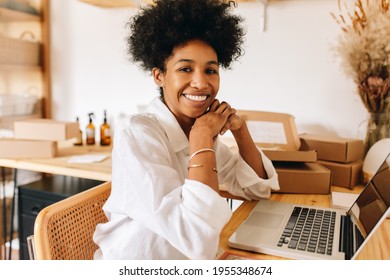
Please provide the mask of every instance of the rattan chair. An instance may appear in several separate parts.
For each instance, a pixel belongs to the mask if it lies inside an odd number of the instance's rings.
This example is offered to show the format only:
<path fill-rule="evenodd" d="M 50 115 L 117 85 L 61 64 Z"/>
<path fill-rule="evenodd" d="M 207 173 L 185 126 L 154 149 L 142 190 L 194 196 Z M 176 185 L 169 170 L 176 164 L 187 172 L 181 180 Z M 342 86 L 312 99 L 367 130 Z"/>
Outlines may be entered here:
<path fill-rule="evenodd" d="M 93 241 L 92 237 L 97 224 L 106 222 L 107 220 L 102 208 L 111 191 L 111 183 L 107 182 L 53 204 L 48 206 L 40 211 L 36 219 L 34 227 L 34 236 L 28 238 L 29 250 L 30 259 L 43 260 L 89 260 L 93 259 L 93 255 L 98 247 Z"/>

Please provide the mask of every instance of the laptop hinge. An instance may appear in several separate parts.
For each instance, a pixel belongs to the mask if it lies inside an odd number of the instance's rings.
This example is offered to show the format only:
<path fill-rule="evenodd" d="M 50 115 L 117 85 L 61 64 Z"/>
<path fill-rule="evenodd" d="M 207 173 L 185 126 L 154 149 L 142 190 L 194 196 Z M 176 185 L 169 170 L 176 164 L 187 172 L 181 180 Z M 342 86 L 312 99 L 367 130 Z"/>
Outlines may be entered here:
<path fill-rule="evenodd" d="M 353 256 L 354 250 L 354 241 L 353 234 L 354 226 L 349 215 L 344 216 L 343 214 L 341 217 L 340 235 L 339 250 L 340 251 L 345 253 L 345 259 L 349 260 Z"/>

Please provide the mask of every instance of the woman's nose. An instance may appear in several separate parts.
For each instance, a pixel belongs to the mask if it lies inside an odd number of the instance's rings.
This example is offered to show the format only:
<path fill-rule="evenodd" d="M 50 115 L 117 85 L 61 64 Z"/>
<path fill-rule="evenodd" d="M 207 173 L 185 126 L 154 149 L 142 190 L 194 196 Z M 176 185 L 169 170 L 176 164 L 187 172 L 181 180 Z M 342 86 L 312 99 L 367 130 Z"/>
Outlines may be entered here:
<path fill-rule="evenodd" d="M 200 89 L 206 88 L 208 85 L 208 81 L 207 76 L 205 73 L 195 72 L 194 73 L 192 77 L 191 83 L 190 85 L 195 88 Z"/>

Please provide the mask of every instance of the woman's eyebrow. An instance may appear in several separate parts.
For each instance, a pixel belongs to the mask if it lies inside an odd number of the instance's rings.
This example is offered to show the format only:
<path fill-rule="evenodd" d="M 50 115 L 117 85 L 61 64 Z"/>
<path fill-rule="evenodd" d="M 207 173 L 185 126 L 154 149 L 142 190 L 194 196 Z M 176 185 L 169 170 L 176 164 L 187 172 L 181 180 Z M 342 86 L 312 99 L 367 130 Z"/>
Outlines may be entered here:
<path fill-rule="evenodd" d="M 192 63 L 195 61 L 191 59 L 181 59 L 177 61 L 173 64 L 175 65 L 179 63 L 184 63 L 182 62 L 188 63 Z M 219 63 L 216 61 L 213 60 L 209 61 L 205 64 L 210 65 L 218 65 L 219 67 Z"/>
<path fill-rule="evenodd" d="M 186 63 L 190 63 L 195 62 L 191 59 L 180 59 L 173 64 L 176 65 L 176 64 L 185 62 Z"/>
<path fill-rule="evenodd" d="M 211 65 L 215 65 L 219 66 L 219 65 L 218 61 L 210 61 L 206 64 Z"/>

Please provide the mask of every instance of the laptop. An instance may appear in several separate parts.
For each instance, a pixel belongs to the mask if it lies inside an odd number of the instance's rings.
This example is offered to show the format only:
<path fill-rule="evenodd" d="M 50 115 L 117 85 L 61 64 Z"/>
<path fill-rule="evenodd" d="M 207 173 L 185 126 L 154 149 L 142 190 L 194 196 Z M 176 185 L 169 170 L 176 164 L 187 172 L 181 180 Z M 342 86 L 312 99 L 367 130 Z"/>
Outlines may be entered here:
<path fill-rule="evenodd" d="M 228 246 L 235 248 L 294 259 L 354 259 L 381 224 L 390 214 L 390 154 L 389 154 L 348 211 L 340 209 L 327 208 L 293 204 L 276 201 L 260 200 L 251 212 L 246 220 L 242 223 L 228 240 Z"/>

